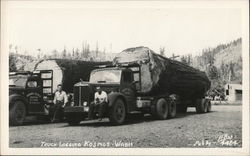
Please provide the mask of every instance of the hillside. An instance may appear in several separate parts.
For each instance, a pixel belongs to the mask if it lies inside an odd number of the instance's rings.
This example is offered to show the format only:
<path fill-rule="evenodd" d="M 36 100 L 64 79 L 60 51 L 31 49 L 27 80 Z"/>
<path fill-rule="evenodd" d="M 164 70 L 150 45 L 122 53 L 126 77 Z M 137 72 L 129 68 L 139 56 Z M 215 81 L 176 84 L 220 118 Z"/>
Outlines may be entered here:
<path fill-rule="evenodd" d="M 201 55 L 199 56 L 192 57 L 191 55 L 183 56 L 181 57 L 181 61 L 201 70 L 206 72 L 208 76 L 212 83 L 211 90 L 212 91 L 216 90 L 216 93 L 220 92 L 222 95 L 224 91 L 224 85 L 227 83 L 233 82 L 242 83 L 242 42 L 241 38 L 240 38 L 226 44 L 221 44 L 213 48 L 204 49 Z"/>
<path fill-rule="evenodd" d="M 239 62 L 239 58 L 240 60 L 241 58 L 242 47 L 241 42 L 240 42 L 235 45 L 231 45 L 227 48 L 223 50 L 215 55 L 215 60 L 214 64 L 216 67 L 220 67 L 224 62 L 224 64 L 235 63 Z"/>

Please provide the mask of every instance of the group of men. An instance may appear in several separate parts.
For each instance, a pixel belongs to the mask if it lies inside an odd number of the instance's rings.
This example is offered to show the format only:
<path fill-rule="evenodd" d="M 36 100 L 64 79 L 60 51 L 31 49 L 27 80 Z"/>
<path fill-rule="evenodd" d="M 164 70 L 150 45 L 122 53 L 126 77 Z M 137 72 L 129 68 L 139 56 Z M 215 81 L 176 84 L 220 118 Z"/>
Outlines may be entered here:
<path fill-rule="evenodd" d="M 95 108 L 98 108 L 97 113 L 98 114 L 96 114 L 100 121 L 103 117 L 106 110 L 107 105 L 108 101 L 107 94 L 104 90 L 103 92 L 100 86 L 98 86 L 97 88 L 96 86 L 96 91 L 94 97 L 94 101 L 90 104 L 89 109 L 89 118 L 92 118 L 96 111 Z M 63 118 L 63 109 L 66 105 L 68 102 L 68 97 L 65 91 L 62 90 L 62 86 L 60 83 L 57 87 L 57 91 L 55 92 L 54 101 L 53 99 L 54 107 L 54 114 L 52 120 L 52 122 L 55 122 Z"/>

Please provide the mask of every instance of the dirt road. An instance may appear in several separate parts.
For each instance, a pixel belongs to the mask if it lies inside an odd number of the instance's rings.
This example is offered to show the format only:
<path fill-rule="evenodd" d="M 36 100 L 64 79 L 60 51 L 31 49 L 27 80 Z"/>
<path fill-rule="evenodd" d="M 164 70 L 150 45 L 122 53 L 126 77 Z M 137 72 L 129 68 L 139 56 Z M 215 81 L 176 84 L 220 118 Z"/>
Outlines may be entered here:
<path fill-rule="evenodd" d="M 10 147 L 79 147 L 83 148 L 98 147 L 164 147 L 242 147 L 242 106 L 219 106 L 213 105 L 212 112 L 205 114 L 196 114 L 194 108 L 189 108 L 187 114 L 178 114 L 176 118 L 165 120 L 154 120 L 149 116 L 145 115 L 143 118 L 132 120 L 121 126 L 112 126 L 107 119 L 100 121 L 96 120 L 88 121 L 84 121 L 78 126 L 70 126 L 66 123 L 58 123 L 54 124 L 50 123 L 28 123 L 24 126 L 14 127 L 10 127 Z"/>

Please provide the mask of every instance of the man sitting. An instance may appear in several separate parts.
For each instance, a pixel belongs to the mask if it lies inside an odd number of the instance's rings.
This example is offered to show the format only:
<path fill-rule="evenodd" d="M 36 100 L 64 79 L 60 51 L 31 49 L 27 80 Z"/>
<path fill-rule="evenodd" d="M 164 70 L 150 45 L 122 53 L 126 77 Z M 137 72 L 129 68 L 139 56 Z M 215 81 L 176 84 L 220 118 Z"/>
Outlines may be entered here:
<path fill-rule="evenodd" d="M 91 103 L 90 106 L 90 117 L 92 117 L 94 111 L 94 107 L 97 107 L 98 109 L 98 117 L 100 118 L 100 122 L 101 121 L 106 110 L 107 104 L 108 103 L 107 94 L 105 91 L 102 91 L 100 86 L 99 85 L 96 89 L 96 92 L 94 96 L 94 103 Z"/>

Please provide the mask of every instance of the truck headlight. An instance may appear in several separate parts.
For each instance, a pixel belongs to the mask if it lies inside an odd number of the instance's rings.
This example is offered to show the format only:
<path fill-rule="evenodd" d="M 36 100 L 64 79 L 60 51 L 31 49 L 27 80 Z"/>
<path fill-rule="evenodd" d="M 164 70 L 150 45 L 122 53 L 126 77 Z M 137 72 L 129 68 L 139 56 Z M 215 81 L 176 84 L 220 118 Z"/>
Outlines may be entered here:
<path fill-rule="evenodd" d="M 73 106 L 74 106 L 74 102 L 71 102 L 70 105 Z"/>
<path fill-rule="evenodd" d="M 85 100 L 83 103 L 83 106 L 87 106 L 87 102 Z"/>

